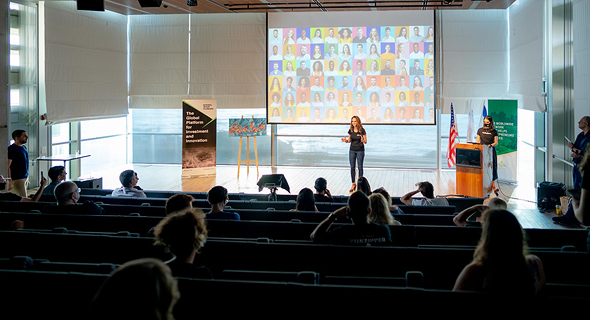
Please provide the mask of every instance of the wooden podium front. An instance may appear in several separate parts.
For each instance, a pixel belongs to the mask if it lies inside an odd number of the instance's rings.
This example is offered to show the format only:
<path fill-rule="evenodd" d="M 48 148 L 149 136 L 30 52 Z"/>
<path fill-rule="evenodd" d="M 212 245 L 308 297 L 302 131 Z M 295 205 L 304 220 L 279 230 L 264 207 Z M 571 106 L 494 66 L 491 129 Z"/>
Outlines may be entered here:
<path fill-rule="evenodd" d="M 492 193 L 492 170 L 493 160 L 491 147 L 485 145 L 465 143 L 458 143 L 456 146 L 456 194 L 461 195 L 475 197 L 487 198 Z"/>

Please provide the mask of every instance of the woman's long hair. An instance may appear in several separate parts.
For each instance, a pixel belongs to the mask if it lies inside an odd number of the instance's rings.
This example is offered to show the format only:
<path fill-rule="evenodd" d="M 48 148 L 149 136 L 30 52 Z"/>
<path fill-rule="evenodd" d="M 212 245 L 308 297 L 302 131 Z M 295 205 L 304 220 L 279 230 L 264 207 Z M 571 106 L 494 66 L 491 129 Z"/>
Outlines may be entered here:
<path fill-rule="evenodd" d="M 488 115 L 483 119 L 486 120 L 486 119 L 490 122 L 490 126 L 489 129 L 485 129 L 490 131 L 495 129 L 495 127 L 494 122 L 492 117 Z"/>
<path fill-rule="evenodd" d="M 301 189 L 297 197 L 297 201 L 296 208 L 297 211 L 315 211 L 316 207 L 315 206 L 315 201 L 314 197 L 313 192 L 311 189 L 307 188 L 302 188 L 304 189 Z"/>
<path fill-rule="evenodd" d="M 362 123 L 359 116 L 358 118 L 356 115 L 351 117 L 351 123 L 350 128 L 351 132 L 354 132 L 354 126 L 352 124 L 352 119 L 356 119 L 357 120 L 358 128 L 359 133 L 362 133 L 364 129 L 363 128 Z"/>
<path fill-rule="evenodd" d="M 534 279 L 529 270 L 526 260 L 526 256 L 528 253 L 525 234 L 520 224 L 515 216 L 510 212 L 506 210 L 487 210 L 484 214 L 481 237 L 474 253 L 474 262 L 480 262 L 486 271 L 483 287 L 484 291 L 490 292 L 521 293 L 535 293 Z"/>
<path fill-rule="evenodd" d="M 369 222 L 383 224 L 387 225 L 391 225 L 394 223 L 394 219 L 389 209 L 389 206 L 386 199 L 382 194 L 378 193 L 372 193 L 369 198 L 371 205 L 371 213 L 369 216 Z"/>
<path fill-rule="evenodd" d="M 372 193 L 370 185 L 367 179 L 367 178 L 361 176 L 357 179 L 356 186 L 357 190 L 363 192 L 365 195 L 370 196 Z"/>

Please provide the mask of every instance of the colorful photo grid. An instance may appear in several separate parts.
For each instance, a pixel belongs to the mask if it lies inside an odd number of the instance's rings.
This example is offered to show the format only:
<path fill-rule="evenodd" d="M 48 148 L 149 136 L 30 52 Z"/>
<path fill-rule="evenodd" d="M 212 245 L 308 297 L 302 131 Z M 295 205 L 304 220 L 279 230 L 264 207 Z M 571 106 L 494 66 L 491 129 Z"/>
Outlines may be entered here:
<path fill-rule="evenodd" d="M 268 86 L 268 123 L 349 123 L 352 115 L 358 115 L 363 123 L 434 123 L 435 106 L 434 85 L 434 26 L 351 26 L 347 27 L 274 28 L 268 29 Z"/>

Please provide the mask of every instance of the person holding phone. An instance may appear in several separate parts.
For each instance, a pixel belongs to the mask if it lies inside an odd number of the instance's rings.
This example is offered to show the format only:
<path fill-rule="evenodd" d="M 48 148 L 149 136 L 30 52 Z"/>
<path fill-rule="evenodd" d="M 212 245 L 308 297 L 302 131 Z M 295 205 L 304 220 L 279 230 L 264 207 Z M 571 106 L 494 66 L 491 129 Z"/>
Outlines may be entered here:
<path fill-rule="evenodd" d="M 492 148 L 493 160 L 493 166 L 492 189 L 497 196 L 499 191 L 495 184 L 498 178 L 497 169 L 497 154 L 495 148 L 498 144 L 498 135 L 494 125 L 493 118 L 490 116 L 486 116 L 484 119 L 484 126 L 478 129 L 477 134 L 476 143 L 480 143 L 488 146 Z"/>
<path fill-rule="evenodd" d="M 340 139 L 346 143 L 350 143 L 349 156 L 349 161 L 351 169 L 351 177 L 352 185 L 350 192 L 354 191 L 356 187 L 355 180 L 356 182 L 356 169 L 355 164 L 358 164 L 358 176 L 361 177 L 363 176 L 363 165 L 365 154 L 365 150 L 364 146 L 367 142 L 367 135 L 365 130 L 362 125 L 361 121 L 359 117 L 355 115 L 351 117 L 350 127 L 347 137 Z"/>

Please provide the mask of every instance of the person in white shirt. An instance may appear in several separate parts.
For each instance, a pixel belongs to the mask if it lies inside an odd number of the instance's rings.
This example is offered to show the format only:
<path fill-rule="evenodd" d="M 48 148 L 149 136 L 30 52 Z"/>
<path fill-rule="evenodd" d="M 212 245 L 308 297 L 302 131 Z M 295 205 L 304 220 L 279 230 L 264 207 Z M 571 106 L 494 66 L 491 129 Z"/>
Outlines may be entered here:
<path fill-rule="evenodd" d="M 293 29 L 289 29 L 288 32 L 287 36 L 283 41 L 284 44 L 295 44 L 294 32 Z"/>
<path fill-rule="evenodd" d="M 429 90 L 434 91 L 435 86 L 434 85 L 434 78 L 433 76 L 429 76 L 429 86 L 424 90 Z"/>
<path fill-rule="evenodd" d="M 295 60 L 296 57 L 295 56 L 292 51 L 293 51 L 293 47 L 292 45 L 288 45 L 286 46 L 287 54 L 284 55 L 284 60 Z"/>
<path fill-rule="evenodd" d="M 395 88 L 391 86 L 391 77 L 389 76 L 385 76 L 384 78 L 385 86 L 381 89 L 385 91 L 388 90 L 395 90 Z"/>
<path fill-rule="evenodd" d="M 414 43 L 413 46 L 413 51 L 410 53 L 409 58 L 412 59 L 419 59 L 424 58 L 424 53 L 419 50 L 419 45 L 418 43 Z"/>
<path fill-rule="evenodd" d="M 356 95 L 356 99 L 354 103 L 353 102 L 353 106 L 365 106 L 365 104 L 363 100 L 363 96 L 361 92 L 357 92 Z"/>
<path fill-rule="evenodd" d="M 338 75 L 338 71 L 339 70 L 335 69 L 335 64 L 334 60 L 330 60 L 328 64 L 328 70 L 326 70 L 323 75 L 330 76 Z"/>
<path fill-rule="evenodd" d="M 377 85 L 377 80 L 375 76 L 374 76 L 370 78 L 371 85 L 368 89 L 367 87 L 367 91 L 379 91 L 382 89 L 378 86 Z"/>
<path fill-rule="evenodd" d="M 269 119 L 270 122 L 281 122 L 282 120 L 281 115 L 280 117 L 280 112 L 278 108 L 274 108 L 272 112 L 272 116 Z"/>
<path fill-rule="evenodd" d="M 344 123 L 348 123 L 350 120 L 350 118 L 348 114 L 348 108 L 343 108 L 342 111 L 342 116 L 339 121 L 340 122 Z"/>
<path fill-rule="evenodd" d="M 324 58 L 325 60 L 338 59 L 338 55 L 335 51 L 335 45 L 331 44 L 329 47 L 329 52 L 324 55 Z"/>
<path fill-rule="evenodd" d="M 357 60 L 356 65 L 356 69 L 354 73 L 355 76 L 365 76 L 366 74 L 366 73 L 363 69 L 363 61 L 361 60 Z"/>
<path fill-rule="evenodd" d="M 433 43 L 429 43 L 428 46 L 428 51 L 424 56 L 424 58 L 429 59 L 433 59 L 434 57 L 434 45 Z"/>
<path fill-rule="evenodd" d="M 424 104 L 421 100 L 420 102 L 420 94 L 417 92 L 415 92 L 414 95 L 414 101 L 411 102 L 410 106 L 424 106 Z M 418 110 L 420 109 L 415 109 Z"/>
<path fill-rule="evenodd" d="M 391 36 L 391 31 L 390 27 L 386 27 L 385 30 L 385 35 L 381 40 L 381 42 L 395 42 L 395 38 Z"/>
<path fill-rule="evenodd" d="M 434 107 L 435 98 L 434 97 L 434 92 L 430 92 L 429 94 L 428 103 L 427 101 L 426 106 L 430 107 Z"/>
<path fill-rule="evenodd" d="M 328 31 L 328 36 L 325 37 L 324 42 L 327 43 L 338 43 L 338 41 L 337 37 L 333 36 L 335 35 L 334 29 L 333 28 L 329 28 Z"/>
<path fill-rule="evenodd" d="M 421 110 L 420 109 L 416 109 L 415 108 L 413 118 L 409 120 L 411 121 L 409 122 L 424 122 L 423 118 L 422 120 Z"/>
<path fill-rule="evenodd" d="M 357 108 L 357 115 L 361 121 L 362 122 L 360 123 L 365 122 L 365 118 L 363 116 L 363 109 L 365 108 L 364 106 L 362 107 Z"/>
<path fill-rule="evenodd" d="M 380 38 L 376 28 L 372 28 L 366 40 L 367 43 L 376 44 L 380 43 Z"/>
<path fill-rule="evenodd" d="M 391 98 L 391 94 L 390 92 L 386 92 L 385 95 L 385 100 L 382 105 L 382 106 L 387 107 L 394 107 L 394 103 L 392 99 Z"/>
<path fill-rule="evenodd" d="M 397 70 L 399 75 L 408 75 L 408 70 L 406 65 L 406 61 L 402 59 L 398 61 L 398 66 Z"/>
<path fill-rule="evenodd" d="M 301 29 L 301 35 L 297 40 L 297 44 L 310 44 L 310 40 L 306 35 L 306 29 Z"/>
<path fill-rule="evenodd" d="M 305 45 L 300 47 L 300 55 L 297 56 L 297 60 L 308 60 L 310 59 L 310 55 L 306 52 L 308 52 L 307 45 L 306 47 Z"/>
<path fill-rule="evenodd" d="M 406 86 L 406 78 L 407 77 L 403 76 L 399 79 L 400 81 L 400 85 L 394 89 L 397 91 L 409 91 L 409 87 Z"/>
<path fill-rule="evenodd" d="M 311 91 L 324 91 L 324 89 L 320 84 L 320 79 L 319 77 L 315 77 L 314 80 L 314 84 L 311 88 Z"/>
<path fill-rule="evenodd" d="M 282 105 L 281 100 L 281 95 L 279 93 L 275 92 L 272 96 L 272 98 L 273 102 L 269 105 L 272 107 L 280 107 Z"/>
<path fill-rule="evenodd" d="M 273 54 L 269 56 L 269 60 L 282 60 L 282 55 L 280 54 L 278 48 L 279 50 L 278 45 L 274 45 L 272 48 Z"/>
<path fill-rule="evenodd" d="M 406 100 L 406 96 L 405 92 L 401 91 L 400 93 L 399 91 L 399 102 L 398 100 L 397 106 L 408 106 L 408 102 Z"/>
<path fill-rule="evenodd" d="M 375 76 L 376 75 L 380 75 L 379 65 L 378 60 L 372 60 L 369 67 L 367 71 L 367 75 Z"/>
<path fill-rule="evenodd" d="M 273 71 L 272 69 L 269 73 L 269 75 L 278 76 L 282 75 L 282 71 L 279 70 L 279 63 L 275 61 L 273 64 Z"/>
<path fill-rule="evenodd" d="M 367 57 L 367 55 L 363 52 L 364 50 L 363 44 L 360 44 L 360 42 L 357 46 L 357 52 L 354 57 L 354 59 L 366 59 Z"/>
<path fill-rule="evenodd" d="M 352 57 L 349 45 L 348 44 L 344 44 L 342 47 L 342 50 L 340 54 L 339 53 L 339 58 L 342 59 L 349 59 Z"/>
<path fill-rule="evenodd" d="M 407 29 L 406 27 L 402 27 L 399 32 L 397 37 L 396 38 L 396 42 L 408 42 L 407 33 Z"/>
<path fill-rule="evenodd" d="M 147 196 L 137 184 L 139 179 L 136 172 L 132 170 L 126 170 L 120 173 L 119 179 L 122 185 L 122 187 L 113 190 L 111 196 L 116 197 L 135 197 L 146 198 Z"/>
<path fill-rule="evenodd" d="M 396 122 L 408 122 L 406 118 L 405 119 L 405 115 L 406 109 L 402 107 L 401 108 L 397 108 L 398 112 L 398 117 Z"/>
<path fill-rule="evenodd" d="M 376 44 L 371 44 L 369 51 L 369 53 L 367 57 L 369 59 L 380 59 L 381 57 L 378 49 Z"/>
<path fill-rule="evenodd" d="M 425 181 L 415 184 L 419 187 L 415 190 L 409 192 L 400 198 L 400 201 L 406 205 L 410 205 L 435 206 L 448 206 L 449 204 L 446 198 L 442 197 L 435 197 L 434 192 L 434 187 L 429 181 Z M 420 193 L 426 198 L 416 199 L 412 199 L 413 196 L 418 193 Z"/>
<path fill-rule="evenodd" d="M 421 35 L 420 34 L 420 27 L 416 26 L 413 29 L 414 33 L 410 38 L 410 42 L 422 42 L 424 41 L 424 37 Z"/>
<path fill-rule="evenodd" d="M 319 92 L 315 92 L 314 95 L 314 99 L 311 104 L 311 107 L 321 107 L 324 105 L 322 101 L 321 95 Z M 316 108 L 316 110 L 320 110 L 318 109 Z M 314 112 L 315 114 L 315 111 Z"/>
<path fill-rule="evenodd" d="M 384 112 L 382 121 L 390 123 L 394 121 L 394 118 L 392 109 L 390 107 L 386 107 Z M 385 104 L 381 105 L 385 107 Z"/>
<path fill-rule="evenodd" d="M 321 118 L 321 112 L 320 108 L 315 108 L 313 112 L 314 112 L 314 118 L 311 120 L 314 122 L 322 122 L 323 120 Z M 313 107 L 313 102 L 312 105 Z"/>
<path fill-rule="evenodd" d="M 284 72 L 284 76 L 296 76 L 296 72 L 293 68 L 293 63 L 291 61 L 287 61 L 286 64 L 286 68 Z"/>
<path fill-rule="evenodd" d="M 307 94 L 305 92 L 301 92 L 300 97 L 300 102 L 296 105 L 299 107 L 309 107 L 310 105 L 309 101 L 307 101 Z"/>
<path fill-rule="evenodd" d="M 312 43 L 324 43 L 324 40 L 322 36 L 321 29 L 320 30 L 319 28 L 315 30 L 313 40 L 312 38 Z"/>
<path fill-rule="evenodd" d="M 278 29 L 274 29 L 272 33 L 272 35 L 269 39 L 269 43 L 272 44 L 280 44 L 282 42 L 280 37 L 279 36 L 279 31 Z"/>
<path fill-rule="evenodd" d="M 356 79 L 356 84 L 353 89 L 355 91 L 364 91 L 366 90 L 366 86 L 364 80 L 362 76 L 357 76 Z"/>
<path fill-rule="evenodd" d="M 342 86 L 337 90 L 342 91 L 351 91 L 352 89 L 349 84 L 348 78 L 349 77 L 346 76 L 342 77 Z"/>
<path fill-rule="evenodd" d="M 336 101 L 334 92 L 328 92 L 327 97 L 326 95 L 325 103 L 324 103 L 326 107 L 337 107 L 337 101 Z"/>
<path fill-rule="evenodd" d="M 298 118 L 298 122 L 309 122 L 310 120 L 310 119 L 307 113 L 306 109 L 301 109 L 300 112 L 300 117 Z"/>

